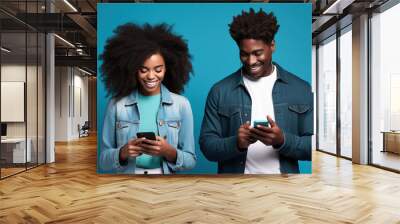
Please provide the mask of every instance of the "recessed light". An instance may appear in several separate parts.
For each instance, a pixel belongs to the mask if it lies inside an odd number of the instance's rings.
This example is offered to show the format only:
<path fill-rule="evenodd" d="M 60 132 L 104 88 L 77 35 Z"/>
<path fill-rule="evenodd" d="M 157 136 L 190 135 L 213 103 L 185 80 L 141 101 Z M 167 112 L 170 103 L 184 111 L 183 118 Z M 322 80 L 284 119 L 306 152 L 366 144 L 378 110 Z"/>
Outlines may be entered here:
<path fill-rule="evenodd" d="M 64 0 L 64 1 L 73 11 L 78 12 L 78 10 L 69 2 L 67 1 L 69 0 Z"/>
<path fill-rule="evenodd" d="M 0 47 L 1 51 L 3 51 L 7 53 L 10 53 L 11 51 L 11 50 L 4 47 L 1 47 L 1 49 Z"/>
<path fill-rule="evenodd" d="M 89 72 L 78 67 L 77 66 L 78 70 L 79 70 L 84 73 L 90 76 L 92 76 L 92 73 Z"/>
<path fill-rule="evenodd" d="M 74 48 L 75 48 L 75 45 L 74 45 L 65 39 L 60 36 L 56 34 L 53 35 L 68 45 Z"/>

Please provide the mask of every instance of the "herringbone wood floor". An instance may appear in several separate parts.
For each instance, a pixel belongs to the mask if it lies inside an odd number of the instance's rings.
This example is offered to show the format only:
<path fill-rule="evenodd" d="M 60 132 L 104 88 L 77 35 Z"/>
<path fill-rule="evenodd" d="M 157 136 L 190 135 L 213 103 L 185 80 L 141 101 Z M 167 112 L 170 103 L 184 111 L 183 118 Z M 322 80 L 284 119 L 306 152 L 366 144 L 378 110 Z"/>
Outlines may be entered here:
<path fill-rule="evenodd" d="M 0 181 L 0 223 L 172 223 L 375 223 L 400 223 L 400 175 L 372 167 L 355 165 L 348 161 L 318 152 L 313 153 L 313 175 L 273 176 L 164 176 L 150 177 L 97 175 L 95 170 L 96 158 L 96 138 L 90 137 L 74 142 L 56 145 L 56 163 L 40 167 L 4 180 Z"/>

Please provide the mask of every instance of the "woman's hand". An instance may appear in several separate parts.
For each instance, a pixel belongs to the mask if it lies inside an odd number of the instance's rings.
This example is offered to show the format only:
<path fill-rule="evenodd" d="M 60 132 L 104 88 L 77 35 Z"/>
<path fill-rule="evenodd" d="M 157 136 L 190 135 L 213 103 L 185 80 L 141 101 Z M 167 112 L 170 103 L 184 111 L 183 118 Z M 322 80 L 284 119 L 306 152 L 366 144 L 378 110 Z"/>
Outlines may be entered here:
<path fill-rule="evenodd" d="M 144 138 L 135 138 L 137 139 L 133 139 L 129 140 L 127 144 L 121 149 L 120 154 L 120 160 L 124 161 L 131 157 L 135 157 L 140 156 L 143 152 L 142 148 L 141 147 L 142 142 L 146 139 Z"/>
<path fill-rule="evenodd" d="M 156 136 L 156 141 L 147 139 L 143 140 L 143 141 L 140 145 L 141 148 L 143 153 L 154 156 L 160 156 L 165 157 L 167 161 L 174 163 L 176 162 L 177 153 L 175 148 L 168 143 L 167 140 L 159 136 Z"/>

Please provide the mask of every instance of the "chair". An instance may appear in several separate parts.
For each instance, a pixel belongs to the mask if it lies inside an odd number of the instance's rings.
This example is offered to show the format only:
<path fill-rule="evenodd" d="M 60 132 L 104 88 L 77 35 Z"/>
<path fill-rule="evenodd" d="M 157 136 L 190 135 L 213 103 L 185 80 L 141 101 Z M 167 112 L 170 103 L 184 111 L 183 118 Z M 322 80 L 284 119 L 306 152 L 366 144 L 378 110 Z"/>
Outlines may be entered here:
<path fill-rule="evenodd" d="M 89 136 L 89 132 L 90 126 L 89 121 L 85 121 L 84 125 L 80 126 L 78 123 L 78 126 L 79 138 L 84 137 L 85 137 Z"/>

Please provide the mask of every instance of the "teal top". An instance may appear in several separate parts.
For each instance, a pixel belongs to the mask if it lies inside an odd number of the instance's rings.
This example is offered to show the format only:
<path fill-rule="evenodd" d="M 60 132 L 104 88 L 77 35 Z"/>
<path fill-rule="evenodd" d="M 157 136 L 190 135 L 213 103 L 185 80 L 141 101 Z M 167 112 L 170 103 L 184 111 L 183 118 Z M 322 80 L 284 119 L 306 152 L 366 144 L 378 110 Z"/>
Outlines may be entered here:
<path fill-rule="evenodd" d="M 154 132 L 157 136 L 158 134 L 157 119 L 157 115 L 159 108 L 161 100 L 161 96 L 160 94 L 148 96 L 143 95 L 139 93 L 138 96 L 138 103 L 137 103 L 140 116 L 139 132 Z M 136 158 L 136 166 L 141 168 L 148 169 L 160 168 L 162 159 L 158 156 L 154 156 L 143 154 Z"/>

